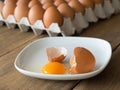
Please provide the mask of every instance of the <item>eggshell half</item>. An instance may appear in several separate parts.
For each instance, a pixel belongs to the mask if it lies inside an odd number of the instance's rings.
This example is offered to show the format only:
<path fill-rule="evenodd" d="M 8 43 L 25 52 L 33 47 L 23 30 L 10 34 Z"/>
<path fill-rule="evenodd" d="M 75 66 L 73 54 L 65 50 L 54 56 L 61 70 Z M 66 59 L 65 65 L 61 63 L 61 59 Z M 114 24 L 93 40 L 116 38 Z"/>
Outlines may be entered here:
<path fill-rule="evenodd" d="M 46 49 L 47 56 L 49 61 L 52 62 L 62 62 L 65 58 L 67 54 L 67 49 L 63 47 L 58 48 L 56 47 L 50 47 Z"/>
<path fill-rule="evenodd" d="M 70 61 L 70 65 L 71 69 L 70 67 L 70 73 L 74 74 L 81 73 L 86 73 L 92 71 L 94 69 L 96 61 L 95 62 L 95 58 L 91 52 L 85 48 L 81 47 L 78 47 L 74 48 L 72 57 L 71 57 Z"/>

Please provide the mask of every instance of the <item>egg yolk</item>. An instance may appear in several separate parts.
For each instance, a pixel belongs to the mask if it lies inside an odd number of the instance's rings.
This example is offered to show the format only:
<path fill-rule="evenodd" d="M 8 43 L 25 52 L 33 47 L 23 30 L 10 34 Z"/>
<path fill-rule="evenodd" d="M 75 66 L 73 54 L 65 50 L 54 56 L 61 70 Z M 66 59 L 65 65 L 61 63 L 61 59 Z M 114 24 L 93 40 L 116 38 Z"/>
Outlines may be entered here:
<path fill-rule="evenodd" d="M 47 74 L 64 74 L 66 70 L 65 66 L 61 63 L 57 62 L 51 62 L 47 64 L 44 66 L 43 65 L 42 72 L 42 73 Z"/>

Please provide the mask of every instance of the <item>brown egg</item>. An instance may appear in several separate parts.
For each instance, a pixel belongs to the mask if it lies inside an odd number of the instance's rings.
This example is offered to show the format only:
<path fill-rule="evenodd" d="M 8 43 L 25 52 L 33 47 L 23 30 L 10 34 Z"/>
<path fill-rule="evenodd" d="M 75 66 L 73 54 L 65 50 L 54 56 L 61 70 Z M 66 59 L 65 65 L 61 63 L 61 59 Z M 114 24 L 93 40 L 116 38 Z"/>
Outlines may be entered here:
<path fill-rule="evenodd" d="M 37 4 L 33 6 L 30 10 L 28 16 L 30 23 L 33 24 L 38 20 L 42 20 L 43 19 L 44 11 L 40 4 Z"/>
<path fill-rule="evenodd" d="M 63 0 L 55 0 L 54 4 L 55 6 L 59 6 L 61 4 L 66 2 Z"/>
<path fill-rule="evenodd" d="M 5 0 L 4 3 L 4 4 L 11 3 L 15 3 L 19 0 Z"/>
<path fill-rule="evenodd" d="M 0 11 L 1 13 L 4 6 L 4 3 L 2 2 L 0 2 Z"/>
<path fill-rule="evenodd" d="M 72 0 L 67 4 L 76 11 L 74 12 L 78 12 L 76 13 L 81 12 L 83 14 L 85 10 L 85 8 L 77 1 L 79 0 Z"/>
<path fill-rule="evenodd" d="M 93 8 L 94 6 L 94 5 L 93 1 L 89 0 L 79 0 L 80 3 L 86 8 Z"/>
<path fill-rule="evenodd" d="M 46 28 L 47 28 L 53 23 L 58 23 L 58 24 L 60 27 L 63 23 L 63 18 L 59 11 L 55 8 L 57 7 L 52 6 L 52 7 L 47 8 L 44 14 L 43 21 Z"/>
<path fill-rule="evenodd" d="M 70 2 L 72 0 L 65 0 L 66 2 Z"/>
<path fill-rule="evenodd" d="M 30 8 L 33 6 L 37 4 L 39 4 L 41 3 L 37 0 L 31 0 L 28 5 L 29 9 Z"/>
<path fill-rule="evenodd" d="M 74 47 L 72 58 L 71 56 L 70 63 L 70 73 L 74 74 L 81 73 L 86 73 L 92 71 L 95 66 L 96 60 L 95 62 L 95 58 L 91 52 L 85 48 L 81 47 L 76 47 L 75 49 Z"/>
<path fill-rule="evenodd" d="M 16 6 L 14 3 L 9 3 L 5 4 L 2 10 L 3 19 L 4 17 L 6 19 L 10 14 L 14 14 L 14 10 Z"/>
<path fill-rule="evenodd" d="M 95 3 L 97 4 L 101 4 L 105 1 L 103 0 L 91 0 Z"/>
<path fill-rule="evenodd" d="M 43 9 L 45 9 L 45 10 L 50 7 L 55 5 L 52 4 L 54 3 L 48 2 L 43 5 Z"/>
<path fill-rule="evenodd" d="M 59 10 L 59 11 L 63 16 L 68 18 L 68 17 L 72 19 L 70 20 L 74 19 L 74 17 L 75 13 L 73 9 L 69 7 L 66 3 L 63 3 L 59 5 L 57 9 Z"/>
<path fill-rule="evenodd" d="M 20 4 L 24 5 L 28 5 L 31 0 L 18 0 L 17 5 L 22 5 Z"/>
<path fill-rule="evenodd" d="M 19 5 L 15 8 L 14 15 L 17 22 L 21 20 L 23 16 L 24 17 L 28 17 L 28 14 L 29 10 L 28 6 L 23 5 Z"/>
<path fill-rule="evenodd" d="M 48 2 L 53 3 L 53 0 L 40 0 L 41 4 L 44 4 Z"/>

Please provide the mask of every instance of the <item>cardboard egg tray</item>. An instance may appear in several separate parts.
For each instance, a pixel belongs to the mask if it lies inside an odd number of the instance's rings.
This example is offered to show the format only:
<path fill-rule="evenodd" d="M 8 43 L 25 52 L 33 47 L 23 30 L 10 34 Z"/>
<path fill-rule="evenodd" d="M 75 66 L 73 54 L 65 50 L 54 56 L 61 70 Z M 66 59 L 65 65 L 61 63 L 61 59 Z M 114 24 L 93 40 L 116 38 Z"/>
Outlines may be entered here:
<path fill-rule="evenodd" d="M 8 19 L 4 19 L 1 13 L 0 14 L 0 26 L 4 26 L 3 25 L 4 22 L 8 28 L 9 29 L 14 29 L 17 24 L 21 32 L 27 32 L 29 29 L 30 28 L 32 29 L 35 35 L 41 35 L 44 30 L 45 30 L 50 37 L 52 36 L 56 36 L 60 33 L 63 36 L 67 36 L 72 35 L 76 32 L 79 33 L 90 25 L 88 24 L 92 22 L 96 23 L 99 19 L 104 19 L 109 18 L 112 14 L 119 13 L 120 11 L 120 0 L 112 0 L 112 4 L 110 1 L 111 0 L 104 0 L 104 4 L 103 5 L 101 4 L 95 4 L 95 7 L 93 11 L 91 8 L 87 8 L 85 9 L 85 13 L 84 15 L 80 13 L 76 13 L 74 18 L 75 19 L 71 21 L 71 19 L 69 18 L 64 18 L 64 21 L 62 26 L 60 27 L 57 23 L 53 23 L 48 27 L 50 28 L 45 28 L 45 27 L 42 20 L 37 20 L 34 25 L 31 25 L 27 17 L 24 17 L 18 22 L 17 23 L 13 15 L 10 15 L 6 18 Z"/>

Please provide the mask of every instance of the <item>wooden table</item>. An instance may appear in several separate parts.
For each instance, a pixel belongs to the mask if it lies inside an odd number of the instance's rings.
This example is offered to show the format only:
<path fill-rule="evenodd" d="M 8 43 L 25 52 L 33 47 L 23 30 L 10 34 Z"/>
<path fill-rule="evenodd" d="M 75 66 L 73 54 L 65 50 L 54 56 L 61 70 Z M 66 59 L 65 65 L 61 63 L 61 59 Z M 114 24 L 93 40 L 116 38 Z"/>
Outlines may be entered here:
<path fill-rule="evenodd" d="M 30 77 L 23 75 L 16 70 L 13 63 L 18 53 L 27 45 L 31 42 L 37 39 L 45 37 L 49 37 L 45 34 L 39 36 L 35 36 L 32 32 L 21 33 L 19 30 L 19 29 L 12 30 L 8 30 L 6 26 L 0 27 L 0 90 L 72 90 L 70 89 L 77 90 L 120 90 L 120 69 L 119 71 L 120 65 L 120 15 L 115 15 L 110 18 L 111 19 L 106 20 L 102 20 L 97 23 L 93 24 L 90 25 L 87 29 L 83 31 L 83 33 L 78 36 L 91 37 L 95 37 L 104 39 L 110 42 L 112 46 L 113 54 L 110 62 L 104 71 L 100 74 L 92 78 L 83 80 L 63 81 L 58 81 L 48 80 L 38 79 Z"/>

